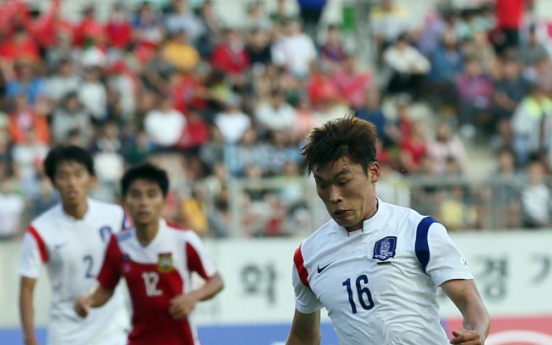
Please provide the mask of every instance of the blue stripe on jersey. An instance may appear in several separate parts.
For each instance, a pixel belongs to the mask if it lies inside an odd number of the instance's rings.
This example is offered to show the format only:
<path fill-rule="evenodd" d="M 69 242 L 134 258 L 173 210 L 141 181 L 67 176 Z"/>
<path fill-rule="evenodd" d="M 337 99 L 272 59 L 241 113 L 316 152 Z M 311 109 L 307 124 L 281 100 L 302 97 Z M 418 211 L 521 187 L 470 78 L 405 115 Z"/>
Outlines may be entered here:
<path fill-rule="evenodd" d="M 424 217 L 420 222 L 417 228 L 416 238 L 415 243 L 415 252 L 424 272 L 427 274 L 426 269 L 430 259 L 430 253 L 428 241 L 428 233 L 429 229 L 432 224 L 438 221 L 432 217 Z"/>

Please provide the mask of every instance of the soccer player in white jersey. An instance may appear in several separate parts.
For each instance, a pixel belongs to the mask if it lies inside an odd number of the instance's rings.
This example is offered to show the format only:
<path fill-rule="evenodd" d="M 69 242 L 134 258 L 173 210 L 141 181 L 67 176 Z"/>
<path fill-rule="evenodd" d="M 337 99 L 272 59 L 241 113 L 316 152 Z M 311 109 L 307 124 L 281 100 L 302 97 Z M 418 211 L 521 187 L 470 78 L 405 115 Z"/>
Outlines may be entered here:
<path fill-rule="evenodd" d="M 36 282 L 43 264 L 47 266 L 52 292 L 52 296 L 47 345 L 124 345 L 130 322 L 130 314 L 125 306 L 122 289 L 110 303 L 92 313 L 88 319 L 84 320 L 77 315 L 73 308 L 74 300 L 97 285 L 96 278 L 102 264 L 106 247 L 112 232 L 117 232 L 126 226 L 125 215 L 122 207 L 93 200 L 88 197 L 88 193 L 95 181 L 93 161 L 89 153 L 77 146 L 63 146 L 52 149 L 48 154 L 44 163 L 45 172 L 61 196 L 61 202 L 34 220 L 29 227 L 23 241 L 19 269 L 21 278 L 20 289 L 20 311 L 25 345 L 38 345 L 35 335 L 33 297 Z"/>
<path fill-rule="evenodd" d="M 286 345 L 305 345 L 320 344 L 320 309 L 325 306 L 332 321 L 341 345 L 437 345 L 454 344 L 473 345 L 484 344 L 491 321 L 462 254 L 450 239 L 444 226 L 431 217 L 425 217 L 411 209 L 388 204 L 376 198 L 376 183 L 381 175 L 376 156 L 376 129 L 372 123 L 350 116 L 328 122 L 312 131 L 302 152 L 308 172 L 314 175 L 318 195 L 324 203 L 332 219 L 303 242 L 294 254 L 293 283 L 295 291 L 296 310 Z M 452 331 L 450 340 L 440 324 L 439 309 L 435 292 L 440 286 L 459 309 L 464 319 L 464 329 Z"/>
<path fill-rule="evenodd" d="M 223 282 L 215 266 L 208 256 L 200 239 L 193 231 L 181 229 L 167 223 L 161 216 L 168 191 L 169 181 L 165 171 L 149 163 L 128 170 L 122 178 L 121 187 L 124 204 L 134 223 L 135 227 L 112 236 L 106 254 L 104 264 L 98 278 L 100 284 L 94 292 L 77 300 L 74 310 L 85 318 L 91 308 L 101 306 L 109 300 L 114 288 L 122 276 L 126 279 L 134 310 L 132 330 L 129 335 L 128 345 L 199 345 L 191 314 L 197 302 L 210 299 L 223 289 Z M 206 282 L 194 291 L 191 280 L 191 272 L 197 272 Z"/>

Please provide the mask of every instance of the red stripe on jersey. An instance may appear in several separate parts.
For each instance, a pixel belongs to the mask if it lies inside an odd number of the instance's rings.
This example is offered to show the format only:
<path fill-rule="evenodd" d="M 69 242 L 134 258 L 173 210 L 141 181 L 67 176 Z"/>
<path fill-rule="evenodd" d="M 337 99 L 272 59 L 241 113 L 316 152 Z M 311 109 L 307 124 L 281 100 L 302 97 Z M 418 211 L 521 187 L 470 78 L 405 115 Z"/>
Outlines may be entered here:
<path fill-rule="evenodd" d="M 192 332 L 191 327 L 187 319 L 183 319 L 185 320 L 182 320 L 182 324 L 184 333 L 184 336 L 186 340 L 183 344 L 186 345 L 190 344 L 191 345 L 195 344 L 194 337 Z"/>
<path fill-rule="evenodd" d="M 202 278 L 206 280 L 211 277 L 207 274 L 200 257 L 196 250 L 190 243 L 186 243 L 186 250 L 188 270 L 191 271 L 197 272 Z"/>
<path fill-rule="evenodd" d="M 294 258 L 294 262 L 298 272 L 301 281 L 305 286 L 310 288 L 310 286 L 308 280 L 308 272 L 304 266 L 304 262 L 300 246 L 295 252 Z"/>
<path fill-rule="evenodd" d="M 42 261 L 45 263 L 48 261 L 48 254 L 45 243 L 41 237 L 38 232 L 33 226 L 29 226 L 28 228 L 28 232 L 32 235 L 36 242 L 39 250 Z"/>

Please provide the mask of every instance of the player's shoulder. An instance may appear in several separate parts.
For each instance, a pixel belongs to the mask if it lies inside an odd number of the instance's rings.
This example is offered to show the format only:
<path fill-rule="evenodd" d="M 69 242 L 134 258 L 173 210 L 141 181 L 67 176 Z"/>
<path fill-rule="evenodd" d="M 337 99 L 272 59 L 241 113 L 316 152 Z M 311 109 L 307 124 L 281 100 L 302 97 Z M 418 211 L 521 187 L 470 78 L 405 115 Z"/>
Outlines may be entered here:
<path fill-rule="evenodd" d="M 392 226 L 396 228 L 400 228 L 403 230 L 410 230 L 415 231 L 421 222 L 428 217 L 411 208 L 396 205 L 384 202 L 380 200 L 379 202 L 381 207 L 385 208 L 385 216 L 383 222 Z"/>
<path fill-rule="evenodd" d="M 125 242 L 129 240 L 134 236 L 135 232 L 135 231 L 134 227 L 130 227 L 122 230 L 119 232 L 112 235 L 118 243 L 120 243 Z"/>
<path fill-rule="evenodd" d="M 62 217 L 64 217 L 63 211 L 61 206 L 62 205 L 58 203 L 38 216 L 30 223 L 29 228 L 31 228 L 38 232 L 42 232 L 46 231 L 55 230 L 56 228 L 56 220 L 58 220 Z"/>
<path fill-rule="evenodd" d="M 123 209 L 120 205 L 111 203 L 109 203 L 89 198 L 88 201 L 89 207 L 93 208 L 95 212 L 106 216 L 113 215 L 119 216 L 123 214 L 124 213 Z"/>
<path fill-rule="evenodd" d="M 193 239 L 191 240 L 199 239 L 199 237 L 194 231 L 190 229 L 170 221 L 164 220 L 161 221 L 165 223 L 166 230 L 167 229 L 168 229 L 172 235 L 184 239 Z"/>
<path fill-rule="evenodd" d="M 337 223 L 332 219 L 318 228 L 316 231 L 304 240 L 302 242 L 299 248 L 303 255 L 308 255 L 312 250 L 317 251 L 325 247 L 330 244 L 335 240 L 335 236 L 339 236 L 338 232 L 343 231 Z"/>

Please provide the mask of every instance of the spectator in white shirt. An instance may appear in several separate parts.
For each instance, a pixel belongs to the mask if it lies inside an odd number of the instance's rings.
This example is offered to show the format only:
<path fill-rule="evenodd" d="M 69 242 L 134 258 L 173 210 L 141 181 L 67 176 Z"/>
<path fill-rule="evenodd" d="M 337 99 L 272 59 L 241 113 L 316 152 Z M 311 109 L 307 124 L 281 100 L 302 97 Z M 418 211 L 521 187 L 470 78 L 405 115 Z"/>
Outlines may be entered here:
<path fill-rule="evenodd" d="M 8 240 L 13 238 L 20 232 L 21 221 L 25 205 L 24 200 L 22 196 L 12 192 L 10 189 L 10 179 L 4 176 L 0 182 L 0 240 Z"/>
<path fill-rule="evenodd" d="M 403 93 L 408 93 L 415 98 L 417 98 L 424 75 L 428 73 L 430 69 L 430 63 L 425 56 L 408 42 L 407 36 L 403 34 L 397 40 L 395 44 L 387 49 L 384 54 L 384 60 L 386 64 L 391 70 L 391 74 L 387 88 L 387 91 L 392 94 Z"/>
<path fill-rule="evenodd" d="M 82 142 L 86 146 L 88 145 L 92 136 L 92 123 L 89 115 L 80 102 L 75 92 L 71 92 L 65 96 L 60 106 L 56 108 L 52 116 L 51 131 L 54 143 L 59 144 L 64 144 L 68 142 L 68 138 L 71 131 L 77 131 Z"/>
<path fill-rule="evenodd" d="M 80 81 L 79 76 L 75 74 L 74 69 L 73 63 L 69 60 L 62 60 L 59 64 L 58 70 L 58 74 L 48 78 L 45 91 L 48 98 L 53 102 L 57 103 L 63 99 L 69 92 L 77 90 L 79 86 Z"/>
<path fill-rule="evenodd" d="M 241 110 L 241 100 L 239 96 L 232 94 L 226 101 L 226 110 L 215 116 L 214 123 L 221 132 L 226 143 L 234 144 L 240 141 L 246 131 L 251 125 L 251 118 Z"/>
<path fill-rule="evenodd" d="M 84 79 L 78 89 L 78 95 L 81 102 L 96 122 L 100 122 L 105 119 L 106 115 L 107 95 L 105 86 L 99 81 L 99 74 L 97 68 L 87 68 L 84 73 Z"/>
<path fill-rule="evenodd" d="M 166 16 L 165 23 L 166 30 L 170 35 L 178 32 L 185 31 L 188 39 L 193 44 L 197 43 L 198 39 L 206 33 L 206 28 L 201 20 L 189 7 L 188 0 L 174 0 L 172 4 L 172 11 Z"/>
<path fill-rule="evenodd" d="M 256 118 L 261 128 L 266 131 L 281 130 L 292 130 L 296 124 L 297 120 L 297 115 L 295 109 L 286 102 L 285 95 L 281 90 L 274 90 L 271 94 L 270 100 L 267 102 L 262 102 L 258 107 L 256 111 Z"/>
<path fill-rule="evenodd" d="M 527 228 L 539 228 L 551 226 L 552 222 L 551 208 L 552 204 L 552 195 L 549 187 L 545 184 L 544 179 L 546 170 L 544 164 L 538 160 L 532 160 L 527 167 L 527 172 L 529 180 L 529 184 L 522 189 L 522 204 L 524 216 L 524 226 Z"/>
<path fill-rule="evenodd" d="M 310 63 L 317 58 L 317 51 L 314 43 L 311 37 L 304 33 L 301 28 L 300 24 L 296 21 L 291 20 L 286 27 L 286 35 L 282 37 L 273 44 L 272 49 L 272 59 L 274 64 L 278 66 L 284 66 L 292 73 L 297 76 L 302 77 L 308 75 Z"/>
<path fill-rule="evenodd" d="M 162 150 L 165 149 L 170 148 L 177 144 L 182 135 L 186 125 L 185 115 L 174 108 L 173 100 L 171 98 L 161 95 L 160 103 L 158 108 L 151 111 L 145 117 L 144 122 L 145 130 L 157 148 Z"/>

